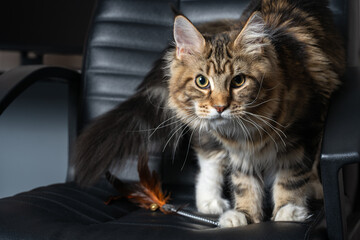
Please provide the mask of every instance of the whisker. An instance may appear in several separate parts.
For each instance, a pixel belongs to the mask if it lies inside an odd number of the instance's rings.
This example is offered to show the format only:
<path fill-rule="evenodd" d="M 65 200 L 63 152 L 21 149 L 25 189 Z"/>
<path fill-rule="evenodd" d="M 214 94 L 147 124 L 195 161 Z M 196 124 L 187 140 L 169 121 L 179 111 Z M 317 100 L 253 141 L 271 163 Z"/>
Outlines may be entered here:
<path fill-rule="evenodd" d="M 239 116 L 237 116 L 236 121 L 241 128 L 243 132 L 245 138 L 245 142 L 247 146 L 248 148 L 250 144 L 249 137 L 249 133 L 246 128 L 244 124 Z"/>
<path fill-rule="evenodd" d="M 262 142 L 262 134 L 260 130 L 261 129 L 263 129 L 261 126 L 252 120 L 250 119 L 243 118 L 244 121 L 246 121 L 251 124 L 256 128 L 259 133 L 260 137 L 260 141 Z"/>
<path fill-rule="evenodd" d="M 181 124 L 180 127 L 175 130 L 165 144 L 163 148 L 162 152 L 164 152 L 171 139 L 175 136 L 175 134 L 179 131 L 184 127 L 186 127 L 186 124 Z"/>
<path fill-rule="evenodd" d="M 254 152 L 254 142 L 251 134 L 249 130 L 250 129 L 247 129 L 243 121 L 246 120 L 240 116 L 238 116 L 238 117 L 244 128 L 247 133 L 246 135 L 247 135 L 249 140 L 247 141 L 249 142 L 248 147 L 251 148 L 250 146 L 252 146 L 252 152 Z M 249 144 L 252 143 L 251 145 Z"/>
<path fill-rule="evenodd" d="M 281 83 L 278 83 L 278 84 L 271 88 L 264 88 L 265 91 L 270 91 L 275 89 L 281 85 Z"/>
<path fill-rule="evenodd" d="M 270 119 L 272 118 L 268 118 L 262 115 L 252 113 L 244 111 L 244 113 L 251 115 L 258 118 L 260 120 L 267 124 L 270 124 L 267 126 L 269 126 L 275 129 L 281 133 L 282 133 L 282 135 L 286 138 L 287 138 L 286 134 L 280 129 L 279 128 L 274 126 L 269 122 L 266 121 L 261 118 L 263 118 L 274 121 L 275 122 L 278 124 L 283 127 L 286 127 L 282 125 L 281 124 L 276 122 L 277 121 Z"/>
<path fill-rule="evenodd" d="M 281 124 L 275 120 L 269 117 L 263 115 L 252 113 L 251 112 L 243 111 L 245 113 L 252 115 L 256 115 L 260 117 L 264 118 L 272 122 L 273 122 L 278 125 L 285 128 L 287 126 L 285 126 Z"/>
<path fill-rule="evenodd" d="M 262 105 L 269 102 L 273 101 L 277 101 L 280 99 L 276 98 L 271 98 L 273 99 L 269 99 L 267 100 L 262 102 L 255 105 L 247 105 L 246 108 L 254 108 Z"/>
<path fill-rule="evenodd" d="M 257 95 L 254 100 L 250 103 L 244 105 L 246 106 L 253 105 L 251 104 L 255 103 L 258 98 L 259 97 L 263 82 L 264 78 L 264 75 L 266 74 L 263 74 L 260 84 L 259 91 L 258 89 Z"/>
<path fill-rule="evenodd" d="M 184 169 L 188 156 L 190 149 L 192 138 L 195 130 L 193 130 L 190 136 L 188 145 L 187 149 L 187 153 L 186 154 L 185 159 L 181 168 L 181 171 Z"/>
<path fill-rule="evenodd" d="M 167 119 L 163 122 L 159 124 L 156 128 L 140 129 L 138 130 L 128 131 L 129 133 L 142 132 L 147 132 L 155 130 L 169 126 L 178 122 L 182 120 L 178 120 L 174 122 L 168 124 L 164 126 L 160 126 L 166 122 L 170 121 L 172 119 L 177 117 L 175 116 L 170 117 L 172 118 Z"/>
<path fill-rule="evenodd" d="M 179 143 L 180 139 L 190 131 L 190 128 L 184 128 L 181 132 L 175 144 L 172 157 L 172 163 L 174 163 L 175 159 L 176 150 Z M 186 129 L 187 131 L 184 133 L 184 132 Z"/>
<path fill-rule="evenodd" d="M 160 126 L 171 120 L 174 118 L 176 118 L 176 116 L 174 116 L 164 121 L 158 125 L 148 137 L 149 140 L 152 136 L 158 129 L 163 128 L 170 126 L 179 122 L 181 122 L 181 120 L 180 119 L 176 121 L 169 124 L 167 124 L 163 126 Z"/>
<path fill-rule="evenodd" d="M 192 121 L 196 120 L 197 117 L 195 116 L 193 116 L 189 121 L 187 124 L 183 123 L 180 126 L 180 127 L 173 131 L 172 135 L 170 137 L 165 144 L 163 148 L 162 152 L 164 152 L 167 146 L 171 140 L 175 135 L 178 132 L 183 128 L 186 127 L 188 127 L 188 123 L 189 125 Z"/>
<path fill-rule="evenodd" d="M 275 145 L 276 151 L 277 151 L 279 150 L 278 145 L 274 138 L 266 129 L 261 126 L 257 124 L 259 128 L 267 134 L 274 143 Z M 247 115 L 244 115 L 244 117 L 247 117 Z M 248 120 L 250 120 L 249 117 Z"/>
<path fill-rule="evenodd" d="M 278 136 L 284 145 L 285 147 L 286 145 L 286 144 L 284 140 L 280 134 L 279 132 L 280 132 L 286 137 L 285 133 L 268 122 L 258 116 L 253 114 L 254 118 L 255 117 L 271 128 Z"/>

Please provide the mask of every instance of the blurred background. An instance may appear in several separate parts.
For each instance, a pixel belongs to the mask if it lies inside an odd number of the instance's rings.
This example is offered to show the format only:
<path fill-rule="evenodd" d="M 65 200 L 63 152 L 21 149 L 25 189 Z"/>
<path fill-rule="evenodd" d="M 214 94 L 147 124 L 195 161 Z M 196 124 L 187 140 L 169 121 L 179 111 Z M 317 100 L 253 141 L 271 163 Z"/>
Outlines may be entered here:
<path fill-rule="evenodd" d="M 17 99 L 11 105 L 0 117 L 0 198 L 8 196 L 40 186 L 65 181 L 68 157 L 67 112 L 67 85 L 60 83 L 39 82 L 29 88 Z M 21 65 L 34 64 L 41 64 L 62 66 L 80 71 L 81 67 L 84 42 L 93 9 L 95 4 L 95 0 L 64 0 L 60 1 L 38 0 L 12 0 L 10 1 L 1 1 L 0 8 L 0 74 Z"/>

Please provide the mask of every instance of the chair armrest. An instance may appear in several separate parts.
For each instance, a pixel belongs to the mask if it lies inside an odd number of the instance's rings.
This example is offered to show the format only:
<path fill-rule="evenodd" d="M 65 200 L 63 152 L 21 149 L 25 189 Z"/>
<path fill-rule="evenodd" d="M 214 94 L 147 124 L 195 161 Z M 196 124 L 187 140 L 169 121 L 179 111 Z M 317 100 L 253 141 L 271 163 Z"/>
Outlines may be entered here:
<path fill-rule="evenodd" d="M 360 83 L 360 68 L 349 68 L 344 77 L 344 83 L 340 90 L 334 95 L 331 101 L 324 133 L 320 165 L 321 169 L 322 181 L 324 189 L 324 199 L 326 215 L 328 234 L 331 239 L 347 239 L 350 234 L 351 230 L 347 229 L 343 190 L 342 175 L 341 168 L 345 165 L 353 163 L 360 163 L 359 153 L 360 155 Z"/>
<path fill-rule="evenodd" d="M 4 73 L 0 77 L 0 116 L 2 113 L 13 100 L 32 84 L 40 80 L 60 81 L 64 81 L 73 87 L 78 88 L 80 78 L 80 74 L 78 72 L 64 68 L 58 67 L 52 67 L 41 65 L 31 65 L 27 66 L 22 66 L 9 71 Z"/>
<path fill-rule="evenodd" d="M 77 107 L 79 102 L 79 94 L 81 75 L 76 71 L 59 67 L 53 67 L 41 65 L 31 65 L 27 66 L 22 66 L 4 73 L 0 77 L 0 115 L 10 104 L 14 99 L 35 82 L 43 80 L 54 82 L 63 82 L 68 84 L 69 91 L 68 118 L 69 149 L 69 156 L 72 152 L 72 147 L 77 135 L 78 118 L 77 115 L 78 111 Z M 67 176 L 67 181 L 73 180 L 73 171 L 69 166 Z"/>

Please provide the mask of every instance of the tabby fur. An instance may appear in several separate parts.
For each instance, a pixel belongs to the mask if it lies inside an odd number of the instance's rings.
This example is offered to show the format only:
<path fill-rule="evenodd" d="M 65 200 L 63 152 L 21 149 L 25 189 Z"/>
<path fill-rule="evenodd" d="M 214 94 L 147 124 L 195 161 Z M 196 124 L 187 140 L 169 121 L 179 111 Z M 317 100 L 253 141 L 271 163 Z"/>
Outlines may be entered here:
<path fill-rule="evenodd" d="M 227 20 L 205 24 L 196 28 L 187 18 L 181 15 L 176 17 L 174 23 L 175 46 L 170 46 L 145 79 L 134 96 L 90 125 L 79 137 L 75 161 L 77 180 L 82 183 L 95 181 L 108 169 L 120 164 L 126 159 L 143 151 L 159 151 L 166 145 L 176 145 L 179 138 L 187 133 L 198 158 L 200 169 L 196 185 L 196 202 L 198 210 L 204 213 L 220 214 L 220 224 L 225 228 L 263 221 L 264 217 L 263 203 L 266 191 L 270 191 L 273 204 L 272 219 L 276 221 L 305 221 L 309 216 L 308 199 L 322 199 L 322 188 L 318 173 L 319 149 L 329 98 L 341 83 L 339 78 L 344 68 L 344 50 L 332 22 L 331 13 L 325 0 L 256 0 L 251 2 L 239 21 Z M 232 204 L 221 195 L 226 173 L 229 173 L 232 192 Z"/>

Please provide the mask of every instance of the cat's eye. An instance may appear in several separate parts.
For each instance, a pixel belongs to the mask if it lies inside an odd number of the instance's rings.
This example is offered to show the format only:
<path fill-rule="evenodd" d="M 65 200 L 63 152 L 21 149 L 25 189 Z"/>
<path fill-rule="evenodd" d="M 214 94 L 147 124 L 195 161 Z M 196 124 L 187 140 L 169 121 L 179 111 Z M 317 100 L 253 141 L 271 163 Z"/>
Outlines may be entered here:
<path fill-rule="evenodd" d="M 246 80 L 246 77 L 242 74 L 240 74 L 236 76 L 232 79 L 231 83 L 231 87 L 236 88 L 238 88 L 244 85 Z"/>
<path fill-rule="evenodd" d="M 210 83 L 208 79 L 202 75 L 198 75 L 195 79 L 195 82 L 198 87 L 202 89 L 205 89 L 210 87 Z"/>

